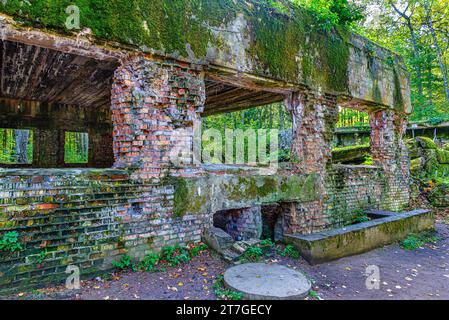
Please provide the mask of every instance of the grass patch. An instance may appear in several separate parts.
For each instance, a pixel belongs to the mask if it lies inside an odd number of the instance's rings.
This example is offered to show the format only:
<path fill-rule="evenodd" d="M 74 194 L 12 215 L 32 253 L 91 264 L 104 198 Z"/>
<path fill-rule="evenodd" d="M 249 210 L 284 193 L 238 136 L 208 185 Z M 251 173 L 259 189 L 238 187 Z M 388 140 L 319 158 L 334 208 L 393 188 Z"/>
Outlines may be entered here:
<path fill-rule="evenodd" d="M 431 243 L 435 243 L 440 239 L 436 236 L 428 233 L 423 233 L 425 234 L 411 234 L 405 239 L 401 242 L 401 247 L 406 250 L 415 250 L 422 247 L 426 244 Z"/>
<path fill-rule="evenodd" d="M 149 253 L 141 261 L 135 260 L 133 261 L 129 255 L 124 255 L 117 261 L 113 261 L 112 264 L 115 268 L 120 270 L 147 271 L 159 271 L 168 266 L 174 267 L 190 261 L 193 257 L 197 256 L 203 251 L 207 250 L 207 245 L 203 244 L 193 245 L 183 247 L 178 245 L 174 246 L 164 246 L 160 254 L 154 253 Z"/>
<path fill-rule="evenodd" d="M 224 287 L 224 278 L 223 274 L 219 274 L 216 278 L 214 282 L 213 287 L 215 293 L 218 299 L 225 300 L 242 300 L 243 296 L 243 294 L 228 289 Z"/>

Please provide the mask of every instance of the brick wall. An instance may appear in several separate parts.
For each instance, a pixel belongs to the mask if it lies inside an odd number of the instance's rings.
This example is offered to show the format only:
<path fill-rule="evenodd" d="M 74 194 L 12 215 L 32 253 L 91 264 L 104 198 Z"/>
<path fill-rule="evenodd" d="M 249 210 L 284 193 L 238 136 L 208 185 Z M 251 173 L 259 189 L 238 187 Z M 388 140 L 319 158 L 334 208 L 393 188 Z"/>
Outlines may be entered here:
<path fill-rule="evenodd" d="M 237 241 L 253 239 L 259 239 L 262 234 L 262 225 L 261 206 L 256 206 L 251 208 L 235 209 L 223 211 L 220 211 L 214 214 L 214 226 L 220 227 L 233 237 L 233 239 Z"/>
<path fill-rule="evenodd" d="M 193 126 L 203 108 L 205 96 L 205 88 L 201 72 L 193 65 L 172 60 L 158 60 L 145 58 L 141 56 L 132 56 L 116 70 L 112 90 L 112 112 L 114 145 L 115 167 L 132 167 L 138 169 L 136 178 L 145 179 L 159 177 L 164 173 L 164 169 L 171 168 L 171 175 L 190 175 L 198 173 L 198 168 L 192 167 L 193 159 L 192 154 L 188 152 L 193 149 Z M 184 148 L 188 151 L 179 163 L 172 164 L 170 154 L 178 147 Z"/>
<path fill-rule="evenodd" d="M 173 187 L 133 181 L 126 171 L 107 169 L 102 170 L 80 169 L 15 170 L 11 169 L 0 173 L 0 236 L 9 231 L 17 231 L 24 249 L 16 253 L 0 252 L 0 291 L 20 287 L 32 287 L 51 282 L 59 281 L 66 278 L 65 270 L 68 265 L 79 266 L 83 275 L 87 275 L 111 268 L 111 261 L 126 253 L 134 257 L 142 257 L 147 253 L 161 246 L 192 241 L 199 241 L 204 219 L 203 215 L 188 215 L 175 219 L 171 218 Z M 38 256 L 43 250 L 47 252 L 46 257 L 42 263 L 38 263 Z M 143 201 L 155 211 L 149 212 L 142 207 Z"/>

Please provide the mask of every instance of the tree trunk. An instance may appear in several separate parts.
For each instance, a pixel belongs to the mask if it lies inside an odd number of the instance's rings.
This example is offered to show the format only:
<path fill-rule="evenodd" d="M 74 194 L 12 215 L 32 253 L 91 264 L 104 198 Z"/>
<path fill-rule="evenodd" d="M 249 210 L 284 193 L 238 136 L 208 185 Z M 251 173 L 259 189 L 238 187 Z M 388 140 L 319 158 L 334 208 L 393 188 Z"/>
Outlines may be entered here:
<path fill-rule="evenodd" d="M 279 118 L 279 127 L 280 131 L 283 131 L 285 126 L 284 113 L 283 107 L 281 103 L 278 104 Z"/>
<path fill-rule="evenodd" d="M 407 25 L 411 34 L 411 38 L 414 52 L 415 63 L 415 67 L 417 79 L 418 89 L 419 96 L 423 96 L 423 91 L 422 76 L 420 62 L 420 58 L 418 49 L 417 44 L 416 37 L 410 18 L 408 18 L 407 21 Z"/>
<path fill-rule="evenodd" d="M 409 30 L 413 47 L 415 63 L 415 69 L 418 82 L 418 87 L 419 95 L 423 97 L 423 91 L 422 76 L 419 57 L 419 53 L 416 39 L 416 35 L 413 26 L 411 22 L 411 15 L 406 15 L 406 11 L 408 10 L 408 5 L 407 7 L 404 11 L 400 11 L 392 1 L 392 0 L 389 1 L 390 4 L 400 17 L 404 19 Z"/>
<path fill-rule="evenodd" d="M 429 7 L 427 0 L 424 0 L 424 7 L 426 12 L 427 24 L 431 33 L 433 40 L 436 52 L 444 83 L 445 88 L 446 98 L 449 104 L 449 88 L 447 76 L 445 67 L 443 62 L 441 53 L 436 34 L 433 24 L 431 15 Z"/>
<path fill-rule="evenodd" d="M 16 162 L 19 164 L 24 164 L 28 163 L 27 147 L 29 138 L 29 134 L 28 130 L 14 130 L 15 148 L 15 154 Z"/>

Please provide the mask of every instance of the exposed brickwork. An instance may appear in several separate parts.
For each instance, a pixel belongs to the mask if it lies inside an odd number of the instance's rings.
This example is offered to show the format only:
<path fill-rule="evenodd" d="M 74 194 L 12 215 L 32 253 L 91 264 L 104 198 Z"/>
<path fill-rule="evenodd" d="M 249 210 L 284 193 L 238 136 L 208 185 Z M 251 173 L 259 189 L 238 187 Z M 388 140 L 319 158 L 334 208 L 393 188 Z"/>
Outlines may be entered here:
<path fill-rule="evenodd" d="M 115 167 L 131 167 L 139 169 L 138 178 L 144 179 L 160 177 L 166 168 L 170 167 L 170 153 L 179 145 L 189 150 L 193 149 L 193 124 L 199 117 L 198 112 L 202 112 L 205 96 L 204 82 L 200 71 L 195 69 L 192 65 L 171 60 L 160 61 L 147 59 L 141 56 L 133 56 L 115 71 L 112 93 L 113 131 L 114 143 Z M 192 168 L 193 159 L 191 154 L 181 164 L 177 163 L 178 170 L 171 170 L 171 174 L 178 174 L 185 175 L 198 172 Z"/>
<path fill-rule="evenodd" d="M 325 211 L 329 219 L 329 228 L 340 227 L 352 221 L 356 213 L 366 209 L 382 209 L 389 210 L 391 206 L 386 191 L 386 184 L 384 174 L 382 169 L 377 167 L 367 166 L 335 165 L 329 171 L 326 183 L 328 197 Z"/>
<path fill-rule="evenodd" d="M 325 214 L 324 208 L 327 197 L 325 183 L 327 174 L 326 170 L 332 158 L 331 145 L 338 113 L 335 97 L 329 96 L 330 97 L 309 93 L 305 93 L 301 95 L 295 94 L 288 100 L 288 108 L 291 110 L 293 119 L 293 132 L 292 159 L 297 170 L 302 173 L 315 173 L 319 175 L 319 184 L 321 199 L 318 201 L 302 204 L 293 205 L 291 212 L 291 217 L 287 219 L 287 232 L 291 232 L 310 233 L 322 230 L 328 225 L 328 220 Z"/>
<path fill-rule="evenodd" d="M 118 256 L 126 253 L 140 258 L 154 249 L 167 245 L 200 240 L 204 217 L 200 215 L 191 215 L 175 220 L 171 219 L 173 187 L 142 183 L 131 180 L 126 171 L 110 170 L 90 170 L 66 169 L 64 170 L 10 170 L 8 174 L 0 172 L 0 228 L 3 232 L 16 230 L 25 249 L 14 253 L 0 252 L 0 290 L 37 285 L 66 278 L 65 270 L 68 265 L 72 264 L 80 267 L 82 274 L 86 275 L 111 268 L 111 261 Z M 39 253 L 46 250 L 47 254 L 42 263 L 36 263 Z M 155 212 L 149 213 L 142 209 L 142 201 L 153 208 Z"/>
<path fill-rule="evenodd" d="M 387 188 L 386 192 L 392 198 L 390 210 L 399 210 L 408 205 L 410 194 L 410 180 L 408 151 L 403 140 L 405 135 L 407 121 L 403 118 L 395 115 L 393 111 L 378 111 L 370 113 L 371 137 L 371 153 L 373 158 L 374 164 L 382 167 L 385 173 L 386 184 Z"/>
<path fill-rule="evenodd" d="M 232 236 L 235 241 L 254 239 L 260 239 L 262 232 L 262 222 L 261 209 L 260 205 L 255 207 L 249 208 L 220 211 L 214 214 L 214 226 L 223 228 L 226 232 Z"/>

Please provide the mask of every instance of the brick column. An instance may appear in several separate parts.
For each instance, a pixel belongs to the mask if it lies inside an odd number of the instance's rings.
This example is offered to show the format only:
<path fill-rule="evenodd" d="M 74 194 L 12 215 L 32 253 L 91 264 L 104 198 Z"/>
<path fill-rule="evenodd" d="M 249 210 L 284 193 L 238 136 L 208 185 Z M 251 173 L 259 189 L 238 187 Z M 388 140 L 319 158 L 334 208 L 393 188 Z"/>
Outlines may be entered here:
<path fill-rule="evenodd" d="M 112 90 L 113 145 L 115 162 L 114 167 L 119 168 L 136 168 L 136 178 L 145 179 L 159 177 L 167 168 L 171 168 L 171 175 L 187 175 L 195 173 L 199 169 L 194 166 L 192 153 L 193 143 L 193 123 L 197 121 L 204 105 L 205 95 L 204 81 L 201 71 L 190 64 L 169 60 L 153 60 L 139 55 L 129 57 L 115 72 Z M 179 157 L 170 157 L 174 153 L 183 155 Z"/>
<path fill-rule="evenodd" d="M 407 121 L 402 115 L 396 115 L 392 110 L 382 110 L 370 113 L 371 139 L 371 151 L 373 158 L 374 164 L 380 166 L 384 169 L 385 179 L 385 192 L 386 198 L 383 202 L 383 209 L 397 211 L 408 205 L 409 201 L 409 195 L 410 181 L 408 151 L 403 140 L 406 130 Z"/>
<path fill-rule="evenodd" d="M 290 210 L 291 214 L 286 219 L 288 225 L 286 232 L 310 233 L 319 231 L 325 228 L 328 224 L 325 210 L 325 204 L 327 197 L 325 185 L 326 185 L 327 170 L 332 158 L 332 153 L 331 146 L 338 115 L 338 111 L 335 97 L 321 95 L 308 92 L 304 93 L 294 93 L 286 102 L 288 109 L 292 112 L 293 124 L 292 163 L 294 172 L 298 174 L 316 174 L 318 179 L 320 200 L 315 202 L 294 204 Z"/>

